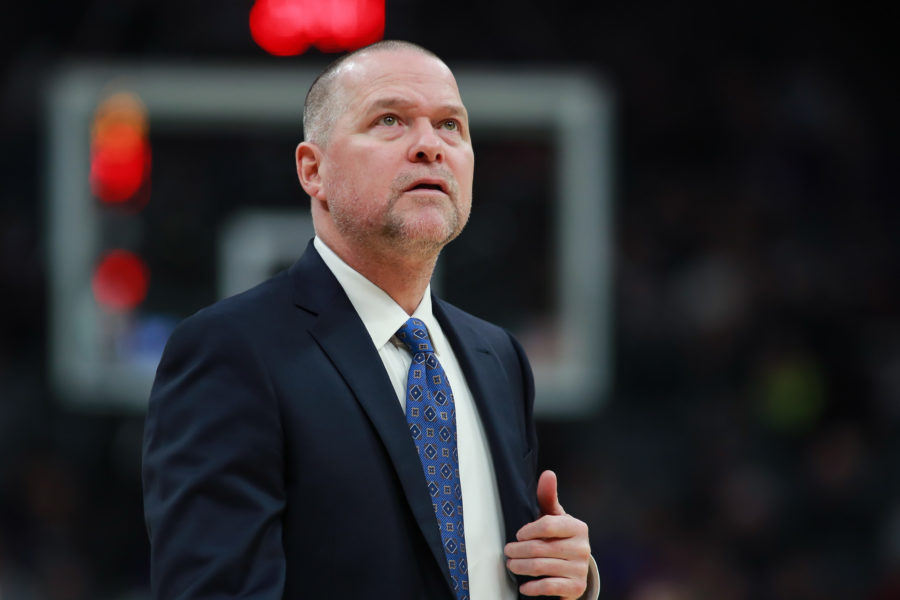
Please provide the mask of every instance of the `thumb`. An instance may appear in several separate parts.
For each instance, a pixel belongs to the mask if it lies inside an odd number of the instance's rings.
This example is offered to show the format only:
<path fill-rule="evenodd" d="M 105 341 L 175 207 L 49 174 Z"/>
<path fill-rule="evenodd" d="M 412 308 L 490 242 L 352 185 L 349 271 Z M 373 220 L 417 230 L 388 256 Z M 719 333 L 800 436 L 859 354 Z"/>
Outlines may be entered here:
<path fill-rule="evenodd" d="M 557 486 L 557 475 L 552 471 L 546 470 L 540 476 L 537 487 L 537 496 L 538 502 L 542 515 L 562 515 L 566 514 L 563 508 L 558 501 Z"/>

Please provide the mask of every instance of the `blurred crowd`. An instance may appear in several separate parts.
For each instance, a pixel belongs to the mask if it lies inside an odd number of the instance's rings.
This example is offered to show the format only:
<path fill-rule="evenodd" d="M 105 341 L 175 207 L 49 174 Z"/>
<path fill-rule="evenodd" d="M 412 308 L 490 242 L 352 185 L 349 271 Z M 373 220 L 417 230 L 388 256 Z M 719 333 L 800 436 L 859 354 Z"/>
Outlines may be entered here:
<path fill-rule="evenodd" d="M 888 66 L 896 43 L 887 18 L 809 5 L 765 3 L 722 9 L 711 3 L 598 6 L 589 10 L 576 3 L 460 2 L 452 9 L 404 0 L 388 3 L 387 36 L 421 42 L 448 60 L 487 60 L 495 64 L 578 64 L 596 69 L 616 92 L 614 382 L 601 411 L 585 420 L 540 422 L 541 463 L 558 471 L 562 506 L 588 522 L 607 600 L 900 600 L 900 208 L 896 185 L 898 77 Z M 61 404 L 46 384 L 46 265 L 44 260 L 42 74 L 67 58 L 265 59 L 248 38 L 244 10 L 224 9 L 207 22 L 208 2 L 56 3 L 56 12 L 17 5 L 6 25 L 0 74 L 0 420 L 0 600 L 146 599 L 148 548 L 141 515 L 140 470 L 141 416 L 84 413 Z"/>

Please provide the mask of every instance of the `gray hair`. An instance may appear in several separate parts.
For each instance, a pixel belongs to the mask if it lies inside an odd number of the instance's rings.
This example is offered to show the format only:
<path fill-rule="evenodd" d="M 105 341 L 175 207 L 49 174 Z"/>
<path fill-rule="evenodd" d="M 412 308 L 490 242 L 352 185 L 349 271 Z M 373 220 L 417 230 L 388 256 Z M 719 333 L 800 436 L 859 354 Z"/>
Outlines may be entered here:
<path fill-rule="evenodd" d="M 306 96 L 303 113 L 303 124 L 304 140 L 326 146 L 334 123 L 347 108 L 344 96 L 338 92 L 336 82 L 342 65 L 349 60 L 361 54 L 378 51 L 409 50 L 439 59 L 437 55 L 423 47 L 411 42 L 396 40 L 383 40 L 341 56 L 326 67 L 313 82 Z"/>

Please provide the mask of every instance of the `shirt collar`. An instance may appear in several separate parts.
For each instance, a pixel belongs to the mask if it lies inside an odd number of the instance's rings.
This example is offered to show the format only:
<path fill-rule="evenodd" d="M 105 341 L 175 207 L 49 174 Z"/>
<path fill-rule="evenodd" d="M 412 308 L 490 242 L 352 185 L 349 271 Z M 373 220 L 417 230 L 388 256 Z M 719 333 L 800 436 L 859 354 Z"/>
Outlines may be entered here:
<path fill-rule="evenodd" d="M 319 238 L 315 237 L 313 243 L 320 256 L 344 290 L 367 330 L 375 347 L 380 348 L 390 341 L 395 334 L 410 317 L 387 293 L 347 264 Z M 440 355 L 439 349 L 443 342 L 443 335 L 432 313 L 431 289 L 429 284 L 418 306 L 412 316 L 426 323 L 436 353 Z"/>

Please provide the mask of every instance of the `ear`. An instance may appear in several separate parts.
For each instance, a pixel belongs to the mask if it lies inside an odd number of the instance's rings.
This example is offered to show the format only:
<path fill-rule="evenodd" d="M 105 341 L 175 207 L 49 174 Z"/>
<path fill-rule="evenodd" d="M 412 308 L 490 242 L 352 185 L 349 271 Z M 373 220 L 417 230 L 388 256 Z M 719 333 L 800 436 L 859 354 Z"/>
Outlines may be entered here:
<path fill-rule="evenodd" d="M 322 162 L 322 151 L 316 144 L 309 142 L 303 142 L 298 145 L 295 153 L 297 174 L 301 185 L 306 193 L 313 199 L 321 201 L 325 200 L 321 174 Z"/>

